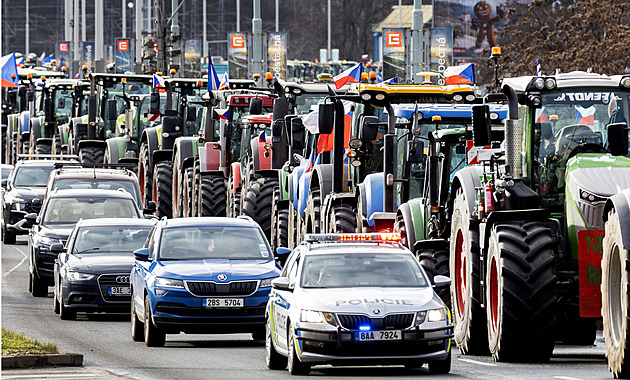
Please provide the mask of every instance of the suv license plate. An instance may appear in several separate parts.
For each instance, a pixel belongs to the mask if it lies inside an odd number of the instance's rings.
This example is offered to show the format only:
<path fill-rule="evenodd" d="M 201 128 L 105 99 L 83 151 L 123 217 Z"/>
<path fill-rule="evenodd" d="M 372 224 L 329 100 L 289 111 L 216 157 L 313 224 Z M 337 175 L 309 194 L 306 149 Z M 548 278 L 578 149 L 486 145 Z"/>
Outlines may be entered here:
<path fill-rule="evenodd" d="M 244 305 L 244 300 L 241 298 L 207 298 L 205 302 L 204 306 L 208 308 L 242 308 Z"/>
<path fill-rule="evenodd" d="M 363 331 L 355 333 L 355 340 L 360 341 L 373 341 L 396 340 L 401 340 L 402 334 L 400 330 L 394 330 L 390 331 Z"/>
<path fill-rule="evenodd" d="M 129 285 L 125 287 L 109 287 L 108 290 L 108 295 L 111 296 L 128 296 L 131 294 Z"/>

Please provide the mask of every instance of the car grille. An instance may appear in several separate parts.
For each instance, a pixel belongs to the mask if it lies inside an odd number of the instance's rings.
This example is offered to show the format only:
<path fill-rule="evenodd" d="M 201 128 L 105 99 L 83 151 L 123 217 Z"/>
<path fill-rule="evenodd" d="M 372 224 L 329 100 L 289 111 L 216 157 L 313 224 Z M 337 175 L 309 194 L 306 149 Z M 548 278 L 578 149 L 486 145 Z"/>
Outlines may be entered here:
<path fill-rule="evenodd" d="M 396 314 L 388 315 L 383 318 L 371 318 L 365 315 L 359 315 L 337 314 L 342 327 L 351 330 L 358 330 L 361 325 L 369 325 L 374 328 L 383 329 L 402 329 L 410 327 L 413 321 L 414 314 Z"/>
<path fill-rule="evenodd" d="M 102 296 L 105 301 L 110 302 L 129 302 L 131 296 L 116 295 L 118 296 L 109 296 L 108 291 L 109 287 L 126 287 L 130 286 L 129 279 L 129 273 L 120 273 L 118 274 L 111 274 L 101 275 L 98 279 L 99 288 Z"/>
<path fill-rule="evenodd" d="M 248 296 L 254 293 L 257 289 L 258 285 L 258 281 L 253 281 L 233 282 L 222 284 L 218 284 L 213 282 L 187 281 L 185 283 L 187 288 L 190 293 L 196 296 Z"/>

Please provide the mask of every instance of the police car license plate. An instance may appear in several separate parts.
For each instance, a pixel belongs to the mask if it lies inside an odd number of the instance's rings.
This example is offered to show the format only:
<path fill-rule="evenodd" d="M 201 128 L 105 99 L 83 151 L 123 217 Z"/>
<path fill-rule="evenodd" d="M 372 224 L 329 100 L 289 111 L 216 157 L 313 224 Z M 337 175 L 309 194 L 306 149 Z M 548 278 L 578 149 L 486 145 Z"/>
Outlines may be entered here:
<path fill-rule="evenodd" d="M 109 287 L 108 290 L 108 295 L 111 296 L 128 296 L 131 294 L 130 291 L 130 287 L 126 286 L 128 287 Z"/>
<path fill-rule="evenodd" d="M 240 308 L 244 306 L 244 300 L 241 298 L 209 298 L 205 300 L 205 307 L 210 308 L 217 308 L 221 307 L 226 308 Z"/>
<path fill-rule="evenodd" d="M 396 340 L 401 340 L 402 335 L 400 330 L 394 330 L 390 331 L 363 331 L 355 333 L 355 339 L 358 341 L 373 341 Z"/>

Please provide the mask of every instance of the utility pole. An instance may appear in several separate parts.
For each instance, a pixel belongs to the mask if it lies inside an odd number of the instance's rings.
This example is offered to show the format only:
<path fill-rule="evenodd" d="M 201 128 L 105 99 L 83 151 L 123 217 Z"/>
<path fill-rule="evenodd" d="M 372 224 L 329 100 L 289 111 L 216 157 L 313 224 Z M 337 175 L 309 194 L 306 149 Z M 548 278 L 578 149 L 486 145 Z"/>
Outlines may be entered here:
<path fill-rule="evenodd" d="M 95 0 L 95 45 L 94 52 L 95 72 L 104 72 L 104 66 L 103 57 L 104 53 L 103 49 L 104 45 L 104 30 L 103 7 L 103 0 Z"/>
<path fill-rule="evenodd" d="M 157 59 L 157 72 L 165 73 L 166 69 L 166 63 L 165 50 L 166 46 L 165 41 L 165 30 L 164 7 L 164 0 L 155 0 L 156 8 L 156 40 L 158 44 Z"/>
<path fill-rule="evenodd" d="M 142 16 L 142 4 L 143 0 L 136 0 L 135 5 L 135 12 L 136 26 L 135 37 L 136 41 L 135 46 L 135 72 L 139 75 L 142 71 L 142 67 L 141 69 L 142 61 L 141 49 L 142 45 L 142 23 L 143 25 Z"/>
<path fill-rule="evenodd" d="M 126 18 L 126 0 L 121 0 L 122 4 L 122 38 L 126 38 L 126 23 L 127 25 Z"/>
<path fill-rule="evenodd" d="M 253 73 L 262 74 L 263 68 L 262 43 L 262 20 L 260 16 L 260 0 L 253 0 L 253 16 L 252 23 L 253 45 L 253 60 L 252 69 Z M 257 85 L 261 85 L 258 82 Z"/>
<path fill-rule="evenodd" d="M 202 14 L 203 30 L 203 35 L 202 62 L 204 59 L 208 59 L 207 26 L 207 0 L 203 0 L 203 10 Z M 210 64 L 208 60 L 208 68 Z"/>
<path fill-rule="evenodd" d="M 332 59 L 331 37 L 331 0 L 328 0 L 328 5 L 327 3 L 328 11 L 328 26 L 327 53 L 327 57 L 328 61 L 331 61 Z"/>
<path fill-rule="evenodd" d="M 275 3 L 275 16 L 276 20 L 275 27 L 275 32 L 279 32 L 279 0 L 276 0 Z"/>
<path fill-rule="evenodd" d="M 173 13 L 171 17 L 172 18 L 171 31 L 171 41 L 172 49 L 182 51 L 181 46 L 178 50 L 177 46 L 181 44 L 180 37 L 178 18 L 179 8 L 178 0 L 172 0 L 171 4 L 171 8 Z M 179 55 L 171 57 L 171 61 L 172 65 L 176 67 L 177 73 L 175 76 L 180 77 L 182 76 L 184 68 L 183 65 L 183 61 L 181 58 L 181 52 Z"/>
<path fill-rule="evenodd" d="M 81 13 L 82 21 L 81 26 L 82 36 L 81 41 L 85 42 L 86 40 L 87 42 L 87 35 L 86 14 L 86 0 L 82 0 L 81 9 Z"/>
<path fill-rule="evenodd" d="M 79 4 L 79 0 L 74 0 L 73 19 L 72 23 L 73 33 L 72 43 L 73 49 L 73 74 L 79 73 L 80 71 L 79 63 L 80 59 L 79 29 L 79 16 L 80 18 L 79 11 L 80 11 Z"/>
<path fill-rule="evenodd" d="M 422 0 L 414 0 L 414 8 L 412 17 L 412 58 L 411 79 L 415 84 L 416 74 L 424 70 L 424 37 L 423 28 L 424 24 L 422 6 Z"/>
<path fill-rule="evenodd" d="M 240 32 L 240 0 L 236 0 L 236 32 Z"/>
<path fill-rule="evenodd" d="M 65 41 L 71 41 L 72 39 L 72 0 L 64 0 L 64 16 L 65 20 L 64 25 L 64 37 Z"/>
<path fill-rule="evenodd" d="M 30 33 L 29 28 L 30 30 L 29 21 L 29 16 L 30 18 L 29 11 L 29 0 L 26 0 L 26 12 L 25 33 L 25 44 L 26 42 L 25 49 L 25 56 L 29 56 L 28 55 L 30 51 Z"/>

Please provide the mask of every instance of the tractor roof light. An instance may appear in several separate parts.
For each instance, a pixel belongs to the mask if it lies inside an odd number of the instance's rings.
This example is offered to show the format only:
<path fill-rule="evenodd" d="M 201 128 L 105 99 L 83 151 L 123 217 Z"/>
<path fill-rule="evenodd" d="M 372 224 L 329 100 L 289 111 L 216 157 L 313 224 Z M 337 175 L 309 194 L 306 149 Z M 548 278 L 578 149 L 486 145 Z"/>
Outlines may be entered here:
<path fill-rule="evenodd" d="M 540 77 L 536 78 L 533 81 L 534 86 L 538 89 L 541 90 L 545 87 L 545 82 L 544 78 Z"/>
<path fill-rule="evenodd" d="M 529 98 L 530 104 L 535 107 L 539 107 L 542 103 L 541 97 L 537 96 L 530 95 Z"/>
<path fill-rule="evenodd" d="M 545 88 L 548 90 L 552 90 L 556 88 L 557 84 L 555 79 L 553 78 L 546 78 L 545 81 Z"/>
<path fill-rule="evenodd" d="M 381 93 L 379 93 L 375 95 L 375 99 L 379 101 L 383 101 L 385 98 L 385 94 Z"/>
<path fill-rule="evenodd" d="M 265 80 L 267 80 L 268 81 L 273 79 L 273 76 L 271 72 L 267 72 L 266 74 L 265 72 Z"/>
<path fill-rule="evenodd" d="M 500 57 L 501 55 L 501 48 L 497 46 L 493 47 L 492 46 L 491 55 L 493 57 Z"/>
<path fill-rule="evenodd" d="M 438 115 L 434 115 L 433 117 L 432 115 L 432 120 L 433 122 L 437 122 L 442 121 L 442 117 Z"/>
<path fill-rule="evenodd" d="M 365 93 L 361 95 L 361 98 L 366 101 L 367 101 L 371 100 L 372 96 L 372 95 L 368 93 Z"/>
<path fill-rule="evenodd" d="M 627 89 L 630 88 L 630 77 L 626 76 L 621 79 L 620 83 L 622 87 Z"/>
<path fill-rule="evenodd" d="M 121 78 L 121 83 L 126 83 L 127 82 L 127 78 L 123 78 L 125 77 Z"/>
<path fill-rule="evenodd" d="M 457 94 L 453 96 L 453 100 L 457 102 L 458 102 L 462 101 L 463 97 L 462 95 L 458 94 Z"/>
<path fill-rule="evenodd" d="M 476 97 L 474 96 L 476 95 L 470 94 L 466 96 L 466 101 L 471 102 L 475 101 Z"/>
<path fill-rule="evenodd" d="M 550 121 L 555 121 L 559 120 L 559 119 L 558 115 L 550 115 L 549 118 Z"/>

